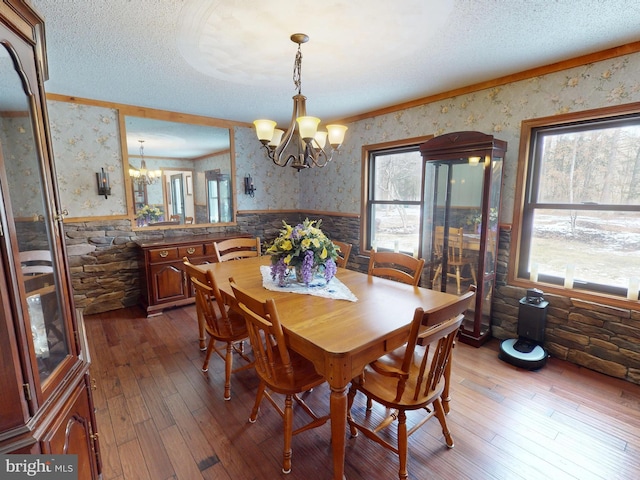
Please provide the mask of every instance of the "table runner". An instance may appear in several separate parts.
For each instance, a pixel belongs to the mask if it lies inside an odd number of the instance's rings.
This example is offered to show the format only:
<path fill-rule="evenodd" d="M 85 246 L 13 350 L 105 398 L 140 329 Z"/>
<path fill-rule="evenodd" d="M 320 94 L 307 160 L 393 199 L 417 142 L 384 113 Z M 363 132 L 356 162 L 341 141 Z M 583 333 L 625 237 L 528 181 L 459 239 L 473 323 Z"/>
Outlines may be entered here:
<path fill-rule="evenodd" d="M 270 266 L 261 265 L 260 270 L 262 275 L 264 288 L 273 291 L 288 292 L 302 294 L 306 294 L 328 298 L 346 300 L 355 302 L 359 299 L 352 293 L 348 287 L 341 282 L 335 275 L 328 284 L 323 278 L 314 278 L 308 287 L 304 284 L 295 282 L 282 287 L 278 286 L 277 282 L 272 279 Z"/>

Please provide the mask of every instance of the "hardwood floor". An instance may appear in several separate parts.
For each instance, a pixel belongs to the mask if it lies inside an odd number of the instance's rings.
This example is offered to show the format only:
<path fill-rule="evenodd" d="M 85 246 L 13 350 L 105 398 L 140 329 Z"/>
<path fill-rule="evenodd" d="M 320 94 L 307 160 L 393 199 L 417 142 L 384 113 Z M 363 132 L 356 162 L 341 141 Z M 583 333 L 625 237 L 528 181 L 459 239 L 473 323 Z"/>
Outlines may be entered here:
<path fill-rule="evenodd" d="M 207 375 L 200 371 L 204 355 L 198 348 L 195 306 L 173 309 L 149 320 L 138 307 L 85 317 L 92 362 L 91 370 L 97 386 L 94 392 L 104 480 L 210 479 L 267 480 L 278 478 L 314 480 L 331 478 L 330 425 L 302 433 L 293 439 L 293 469 L 290 475 L 281 474 L 282 421 L 272 407 L 264 402 L 256 424 L 247 423 L 258 381 L 252 369 L 232 376 L 232 401 L 223 401 L 224 362 L 214 355 Z M 446 449 L 437 420 L 431 420 L 409 440 L 409 472 L 412 479 L 640 479 L 640 386 L 617 380 L 553 358 L 540 371 L 532 372 L 513 367 L 497 359 L 498 341 L 494 340 L 479 349 L 462 344 L 456 346 L 454 356 L 451 411 L 447 418 L 456 446 L 451 450 Z M 397 479 L 397 457 L 362 436 L 347 440 L 346 473 L 348 480 Z M 308 402 L 321 413 L 328 412 L 328 389 L 325 385 L 308 394 Z M 357 415 L 364 412 L 364 400 L 357 396 Z M 385 412 L 375 408 L 373 418 Z"/>

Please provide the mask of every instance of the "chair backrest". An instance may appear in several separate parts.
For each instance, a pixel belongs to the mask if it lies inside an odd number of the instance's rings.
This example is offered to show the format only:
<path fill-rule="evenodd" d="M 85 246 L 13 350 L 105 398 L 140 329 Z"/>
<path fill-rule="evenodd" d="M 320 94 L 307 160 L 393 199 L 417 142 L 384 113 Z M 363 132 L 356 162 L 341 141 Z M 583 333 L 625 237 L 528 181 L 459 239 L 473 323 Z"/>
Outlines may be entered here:
<path fill-rule="evenodd" d="M 33 275 L 53 272 L 53 266 L 51 252 L 48 250 L 31 250 L 27 251 L 23 251 L 19 252 L 19 261 L 20 259 L 22 273 L 26 275 Z"/>
<path fill-rule="evenodd" d="M 244 314 L 251 344 L 255 359 L 255 369 L 259 376 L 269 383 L 274 384 L 292 381 L 294 370 L 285 340 L 276 305 L 274 299 L 268 299 L 264 302 L 254 298 L 246 291 L 237 285 L 231 277 L 230 284 L 240 308 Z"/>
<path fill-rule="evenodd" d="M 183 258 L 183 262 L 187 276 L 190 280 L 193 277 L 202 283 L 207 284 L 208 280 L 205 272 L 195 267 L 185 255 Z"/>
<path fill-rule="evenodd" d="M 181 221 L 182 216 L 178 214 L 174 214 L 170 216 L 170 221 L 174 222 L 177 221 Z"/>
<path fill-rule="evenodd" d="M 234 238 L 214 243 L 214 252 L 216 260 L 220 262 L 242 258 L 251 257 L 257 257 L 261 255 L 261 250 L 260 237 L 254 238 Z"/>
<path fill-rule="evenodd" d="M 451 356 L 451 351 L 459 328 L 464 318 L 464 314 L 476 292 L 476 288 L 473 284 L 467 292 L 446 305 L 427 311 L 417 307 L 415 312 L 405 350 L 405 355 L 400 369 L 402 373 L 397 373 L 396 401 L 401 401 L 405 392 L 411 396 L 404 397 L 414 402 L 431 397 L 436 390 L 443 388 L 442 380 L 446 368 Z M 418 345 L 425 348 L 416 348 Z"/>
<path fill-rule="evenodd" d="M 418 259 L 409 255 L 399 252 L 380 252 L 372 251 L 370 257 L 368 270 L 368 274 L 392 279 L 415 286 L 419 284 L 420 279 L 425 261 L 423 258 Z"/>
<path fill-rule="evenodd" d="M 462 262 L 463 256 L 463 228 L 449 228 L 448 249 L 448 256 L 449 262 Z"/>
<path fill-rule="evenodd" d="M 339 267 L 346 268 L 347 263 L 349 258 L 352 247 L 353 244 L 339 241 L 334 241 L 332 242 L 340 248 L 338 257 L 336 260 L 336 265 Z"/>
<path fill-rule="evenodd" d="M 185 224 L 193 224 L 194 218 L 191 216 L 189 216 L 185 218 Z"/>
<path fill-rule="evenodd" d="M 194 276 L 190 277 L 195 290 L 196 305 L 198 310 L 201 311 L 210 332 L 213 336 L 219 339 L 225 339 L 233 336 L 233 326 L 229 319 L 226 308 L 214 277 L 209 270 L 205 275 L 207 281 L 204 283 Z"/>

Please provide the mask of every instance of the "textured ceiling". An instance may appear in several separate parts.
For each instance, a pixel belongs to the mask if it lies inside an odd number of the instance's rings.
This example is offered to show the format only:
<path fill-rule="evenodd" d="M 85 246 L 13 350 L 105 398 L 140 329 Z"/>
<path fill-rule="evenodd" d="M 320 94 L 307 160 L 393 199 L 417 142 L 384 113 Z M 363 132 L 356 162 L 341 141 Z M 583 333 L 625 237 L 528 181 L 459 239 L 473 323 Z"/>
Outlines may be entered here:
<path fill-rule="evenodd" d="M 50 78 L 44 85 L 47 92 L 248 122 L 256 118 L 269 118 L 285 123 L 290 119 L 294 89 L 292 78 L 293 62 L 297 46 L 288 39 L 293 32 L 307 33 L 311 40 L 302 46 L 302 93 L 308 97 L 307 112 L 326 120 L 340 119 L 498 77 L 640 40 L 640 1 L 619 0 L 329 0 L 322 2 L 306 0 L 63 0 L 31 0 L 33 5 L 45 18 Z"/>

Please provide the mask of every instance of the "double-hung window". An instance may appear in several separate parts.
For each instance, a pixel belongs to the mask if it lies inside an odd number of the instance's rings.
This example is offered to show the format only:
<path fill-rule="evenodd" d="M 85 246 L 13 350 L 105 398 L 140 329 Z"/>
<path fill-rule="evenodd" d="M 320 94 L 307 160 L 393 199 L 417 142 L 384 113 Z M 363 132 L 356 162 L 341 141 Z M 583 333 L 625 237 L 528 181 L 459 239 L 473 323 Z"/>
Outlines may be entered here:
<path fill-rule="evenodd" d="M 423 187 L 424 163 L 418 147 L 431 136 L 367 146 L 363 147 L 363 177 L 365 184 L 363 190 L 363 209 L 362 236 L 365 250 L 373 249 L 402 252 L 417 255 L 421 244 L 422 194 Z"/>
<path fill-rule="evenodd" d="M 552 288 L 571 290 L 571 294 L 637 300 L 640 274 L 640 103 L 629 106 L 557 116 L 523 122 L 521 151 L 524 155 L 519 171 L 516 199 L 515 225 L 519 225 L 515 247 L 512 251 L 512 272 L 516 279 L 526 279 Z"/>

